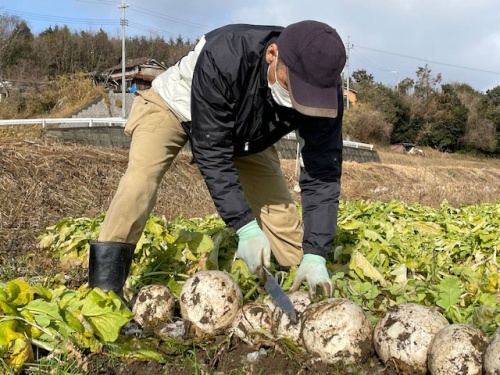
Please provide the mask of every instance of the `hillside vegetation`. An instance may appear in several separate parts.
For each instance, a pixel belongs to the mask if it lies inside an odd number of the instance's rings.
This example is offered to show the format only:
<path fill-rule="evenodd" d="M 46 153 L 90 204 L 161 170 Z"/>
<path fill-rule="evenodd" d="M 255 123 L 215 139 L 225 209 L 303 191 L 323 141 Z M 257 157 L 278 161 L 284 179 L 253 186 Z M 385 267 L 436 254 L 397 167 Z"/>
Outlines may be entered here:
<path fill-rule="evenodd" d="M 344 135 L 354 141 L 386 145 L 396 143 L 415 143 L 422 147 L 428 147 L 444 152 L 473 152 L 496 157 L 500 156 L 500 86 L 493 87 L 485 92 L 478 92 L 469 85 L 461 82 L 443 82 L 439 72 L 432 72 L 428 65 L 415 67 L 415 77 L 403 77 L 394 88 L 374 81 L 374 76 L 364 69 L 354 71 L 350 77 L 343 77 L 343 84 L 356 92 L 357 100 L 344 115 Z M 120 39 L 108 35 L 102 30 L 95 32 L 75 32 L 64 26 L 51 27 L 34 35 L 25 21 L 18 17 L 0 15 L 0 94 L 4 97 L 0 102 L 0 119 L 63 116 L 74 113 L 79 107 L 103 92 L 99 87 L 93 87 L 90 78 L 95 72 L 105 72 L 111 67 L 119 64 L 121 57 Z M 174 64 L 192 48 L 194 44 L 181 38 L 165 40 L 159 37 L 135 37 L 127 40 L 127 60 L 142 57 L 149 57 L 164 63 L 167 67 Z"/>

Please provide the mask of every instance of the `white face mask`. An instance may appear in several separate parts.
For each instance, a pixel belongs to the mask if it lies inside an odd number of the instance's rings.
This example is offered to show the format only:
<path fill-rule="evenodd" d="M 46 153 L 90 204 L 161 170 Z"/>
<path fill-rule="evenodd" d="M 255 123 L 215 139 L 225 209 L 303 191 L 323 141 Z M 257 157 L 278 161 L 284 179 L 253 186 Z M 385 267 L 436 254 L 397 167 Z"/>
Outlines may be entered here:
<path fill-rule="evenodd" d="M 290 96 L 289 91 L 280 85 L 277 78 L 277 62 L 278 56 L 277 54 L 274 72 L 275 74 L 275 84 L 270 84 L 268 80 L 268 86 L 271 90 L 272 96 L 274 100 L 278 105 L 290 108 L 292 108 L 292 104 Z M 270 66 L 269 64 L 268 71 L 269 73 Z"/>

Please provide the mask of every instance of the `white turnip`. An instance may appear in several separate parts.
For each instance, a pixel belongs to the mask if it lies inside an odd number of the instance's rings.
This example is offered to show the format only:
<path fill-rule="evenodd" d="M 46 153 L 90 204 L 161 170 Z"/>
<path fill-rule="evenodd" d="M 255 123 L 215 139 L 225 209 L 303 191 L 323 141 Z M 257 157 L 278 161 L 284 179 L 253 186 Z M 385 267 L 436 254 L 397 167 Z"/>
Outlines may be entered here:
<path fill-rule="evenodd" d="M 295 309 L 297 316 L 297 323 L 292 322 L 286 313 L 278 307 L 274 308 L 273 313 L 273 333 L 278 338 L 287 338 L 293 340 L 296 344 L 302 345 L 300 338 L 301 318 L 303 312 L 311 303 L 308 292 L 299 290 L 291 293 L 288 295 Z"/>
<path fill-rule="evenodd" d="M 500 329 L 496 329 L 498 330 L 493 335 L 484 355 L 484 370 L 486 375 L 500 375 Z"/>
<path fill-rule="evenodd" d="M 175 298 L 169 289 L 164 285 L 155 284 L 151 285 L 148 285 L 140 289 L 133 300 L 132 312 L 135 314 L 134 320 L 142 327 L 148 329 L 156 329 L 166 324 L 171 322 L 174 316 Z"/>
<path fill-rule="evenodd" d="M 230 327 L 229 332 L 233 333 L 238 337 L 247 342 L 252 344 L 256 342 L 261 338 L 271 338 L 272 336 L 271 330 L 272 324 L 272 312 L 267 304 L 254 302 L 243 305 L 241 309 L 239 310 Z"/>
<path fill-rule="evenodd" d="M 201 271 L 187 279 L 181 290 L 179 301 L 181 310 L 181 315 L 183 319 L 190 322 L 203 334 L 215 334 L 229 327 L 242 305 L 243 298 L 240 288 L 228 273 L 220 271 Z"/>
<path fill-rule="evenodd" d="M 432 375 L 457 375 L 455 374 L 481 375 L 483 371 L 483 356 L 488 344 L 485 334 L 479 329 L 469 325 L 463 324 L 451 324 L 438 332 L 434 337 L 429 347 L 428 354 L 428 369 Z"/>
<path fill-rule="evenodd" d="M 389 309 L 384 313 L 375 326 L 373 338 L 375 350 L 385 365 L 391 360 L 404 370 L 416 374 L 425 374 L 427 371 L 427 354 L 430 343 L 437 332 L 449 325 L 448 321 L 438 312 L 429 307 L 413 303 L 405 303 L 395 306 Z"/>
<path fill-rule="evenodd" d="M 361 307 L 346 298 L 331 298 L 308 306 L 303 313 L 302 318 L 301 338 L 307 351 L 314 356 L 320 357 L 324 362 L 332 364 L 353 364 L 366 362 L 373 354 L 372 331 L 370 322 Z"/>

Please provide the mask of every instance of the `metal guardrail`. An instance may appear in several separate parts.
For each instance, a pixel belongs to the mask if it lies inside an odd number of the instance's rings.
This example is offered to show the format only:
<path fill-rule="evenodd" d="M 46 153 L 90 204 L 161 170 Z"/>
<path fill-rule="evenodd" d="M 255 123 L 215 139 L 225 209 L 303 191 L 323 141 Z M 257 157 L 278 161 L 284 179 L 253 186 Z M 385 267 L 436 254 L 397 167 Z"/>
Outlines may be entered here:
<path fill-rule="evenodd" d="M 373 150 L 374 146 L 374 145 L 365 143 L 355 142 L 344 140 L 343 143 L 344 146 L 354 148 L 365 149 L 369 150 Z"/>
<path fill-rule="evenodd" d="M 127 120 L 120 117 L 109 117 L 105 118 L 55 118 L 33 119 L 20 119 L 4 120 L 0 120 L 0 126 L 25 125 L 32 125 L 41 124 L 43 129 L 48 124 L 87 124 L 88 127 L 91 127 L 95 124 L 106 124 L 110 126 L 119 126 L 124 127 Z"/>
<path fill-rule="evenodd" d="M 362 149 L 373 150 L 374 146 L 373 144 L 362 143 L 360 142 L 356 142 L 345 140 L 343 140 L 343 144 L 344 146 L 353 148 Z M 285 139 L 296 140 L 297 138 L 295 131 L 288 134 L 283 137 Z"/>

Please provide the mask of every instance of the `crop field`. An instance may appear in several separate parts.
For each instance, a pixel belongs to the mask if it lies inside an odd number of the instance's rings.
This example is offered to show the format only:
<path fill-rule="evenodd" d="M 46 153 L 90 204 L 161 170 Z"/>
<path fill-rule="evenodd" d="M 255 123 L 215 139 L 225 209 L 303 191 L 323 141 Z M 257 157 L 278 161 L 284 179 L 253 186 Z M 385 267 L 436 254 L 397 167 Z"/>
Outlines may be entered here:
<path fill-rule="evenodd" d="M 0 130 L 0 373 L 53 374 L 383 374 L 426 373 L 415 362 L 387 355 L 391 334 L 382 330 L 396 319 L 397 306 L 418 306 L 439 317 L 419 319 L 415 309 L 401 325 L 424 332 L 426 321 L 442 320 L 444 326 L 474 329 L 475 346 L 467 349 L 471 353 L 477 350 L 482 360 L 500 325 L 500 160 L 425 151 L 423 156 L 395 154 L 380 146 L 378 150 L 382 163 L 344 162 L 338 230 L 327 264 L 335 286 L 334 301 L 302 300 L 296 307 L 302 320 L 298 326 L 289 325 L 270 301 L 257 277 L 249 275 L 243 262 L 234 259 L 238 238 L 218 217 L 198 171 L 187 156 L 179 157 L 164 179 L 155 208 L 138 243 L 125 291 L 126 305 L 117 296 L 86 288 L 88 241 L 97 237 L 102 219 L 127 164 L 127 150 L 60 144 L 36 128 Z M 194 322 L 182 321 L 180 299 L 186 281 L 206 270 L 222 270 L 230 274 L 241 294 L 241 303 L 261 319 L 247 326 L 232 324 L 209 331 Z M 322 339 L 326 353 L 311 340 L 306 332 L 320 314 L 349 305 L 351 317 L 359 313 L 370 332 L 361 344 L 353 339 L 351 352 L 334 355 L 334 340 Z M 163 300 L 150 297 L 147 314 L 138 319 L 139 292 L 152 285 L 165 285 L 173 300 L 172 316 L 160 315 L 150 319 Z M 291 192 L 301 209 L 294 160 L 284 160 L 282 165 Z M 285 292 L 290 288 L 296 268 L 282 272 L 274 262 L 272 268 Z M 339 309 L 322 324 L 336 330 L 332 321 L 344 321 Z M 440 366 L 443 354 L 432 352 L 432 366 Z M 331 331 L 327 334 L 349 337 L 347 331 Z"/>

